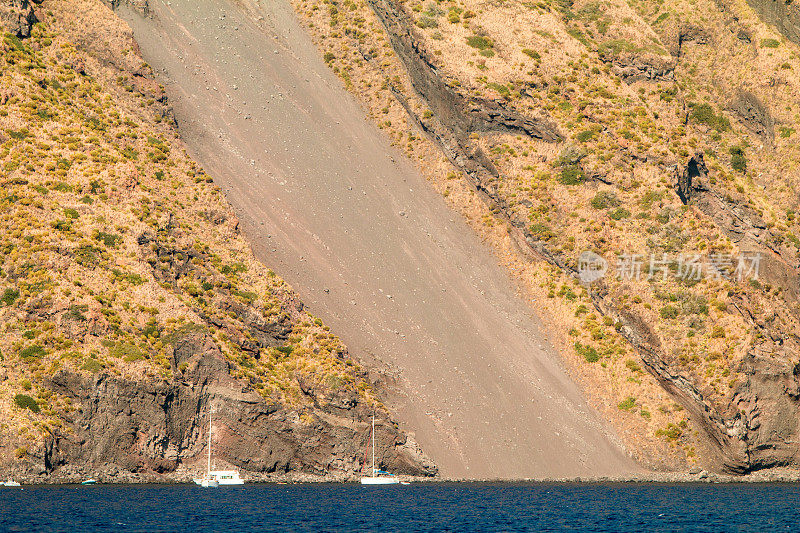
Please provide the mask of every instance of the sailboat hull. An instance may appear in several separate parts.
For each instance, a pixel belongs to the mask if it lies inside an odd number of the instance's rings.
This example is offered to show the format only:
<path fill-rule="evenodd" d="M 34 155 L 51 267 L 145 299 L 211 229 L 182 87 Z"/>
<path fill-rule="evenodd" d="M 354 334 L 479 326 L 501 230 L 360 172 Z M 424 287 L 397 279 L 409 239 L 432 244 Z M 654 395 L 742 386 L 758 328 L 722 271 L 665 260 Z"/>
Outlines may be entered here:
<path fill-rule="evenodd" d="M 382 485 L 399 484 L 400 482 L 397 477 L 365 477 L 360 479 L 361 485 Z"/>

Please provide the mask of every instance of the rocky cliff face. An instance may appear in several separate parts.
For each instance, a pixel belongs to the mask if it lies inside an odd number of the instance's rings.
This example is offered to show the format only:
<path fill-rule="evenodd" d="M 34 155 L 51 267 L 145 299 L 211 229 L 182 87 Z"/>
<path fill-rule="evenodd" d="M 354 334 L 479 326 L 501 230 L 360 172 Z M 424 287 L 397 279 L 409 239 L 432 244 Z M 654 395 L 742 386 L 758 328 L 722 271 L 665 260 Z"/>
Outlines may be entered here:
<path fill-rule="evenodd" d="M 107 480 L 131 479 L 130 473 L 163 475 L 172 479 L 185 480 L 205 466 L 209 411 L 213 412 L 214 426 L 212 434 L 214 459 L 217 469 L 231 464 L 250 479 L 264 479 L 270 475 L 318 476 L 322 478 L 348 479 L 363 470 L 365 453 L 369 446 L 371 408 L 354 392 L 342 391 L 329 398 L 320 398 L 310 383 L 300 385 L 315 407 L 302 415 L 280 402 L 266 402 L 253 388 L 230 376 L 231 366 L 205 332 L 192 332 L 175 340 L 172 363 L 176 368 L 183 368 L 172 381 L 131 380 L 107 375 L 87 376 L 63 370 L 48 379 L 46 385 L 55 393 L 69 399 L 76 410 L 64 416 L 65 427 L 56 431 L 46 439 L 41 458 L 31 458 L 28 469 L 17 467 L 24 474 L 42 468 L 51 479 L 76 480 L 88 475 L 102 476 Z M 383 414 L 376 423 L 376 456 L 381 466 L 399 474 L 424 475 L 433 473 L 432 465 L 421 462 L 422 456 Z"/>

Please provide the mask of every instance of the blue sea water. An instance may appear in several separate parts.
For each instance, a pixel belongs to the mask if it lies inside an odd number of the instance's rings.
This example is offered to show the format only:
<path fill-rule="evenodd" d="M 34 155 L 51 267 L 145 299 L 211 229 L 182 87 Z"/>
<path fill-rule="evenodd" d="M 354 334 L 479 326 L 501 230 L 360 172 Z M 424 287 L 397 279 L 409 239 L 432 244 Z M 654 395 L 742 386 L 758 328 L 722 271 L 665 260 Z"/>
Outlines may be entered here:
<path fill-rule="evenodd" d="M 581 484 L 446 483 L 368 487 L 352 484 L 315 484 L 293 485 L 257 484 L 209 489 L 186 485 L 113 485 L 0 488 L 0 531 L 122 531 L 293 531 L 326 532 L 353 531 L 603 531 L 615 532 L 698 531 L 800 531 L 800 486 L 788 484 L 731 485 Z"/>

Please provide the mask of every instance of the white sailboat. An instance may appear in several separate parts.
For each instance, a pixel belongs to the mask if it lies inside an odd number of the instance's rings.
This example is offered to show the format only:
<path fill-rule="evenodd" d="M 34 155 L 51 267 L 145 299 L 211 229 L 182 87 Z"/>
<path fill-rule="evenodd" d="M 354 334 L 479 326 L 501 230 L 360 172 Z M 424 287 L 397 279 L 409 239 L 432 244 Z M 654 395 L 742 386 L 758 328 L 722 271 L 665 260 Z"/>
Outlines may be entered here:
<path fill-rule="evenodd" d="M 372 418 L 372 475 L 368 476 L 362 477 L 360 481 L 362 485 L 378 485 L 399 484 L 400 482 L 397 476 L 380 470 L 376 468 L 375 457 L 375 427 L 374 412 Z"/>
<path fill-rule="evenodd" d="M 205 488 L 216 488 L 222 485 L 243 485 L 244 481 L 242 480 L 238 471 L 234 470 L 211 470 L 212 442 L 211 434 L 212 430 L 212 416 L 210 410 L 209 415 L 209 428 L 207 450 L 207 473 L 201 478 L 195 478 L 194 481 L 196 484 Z"/>

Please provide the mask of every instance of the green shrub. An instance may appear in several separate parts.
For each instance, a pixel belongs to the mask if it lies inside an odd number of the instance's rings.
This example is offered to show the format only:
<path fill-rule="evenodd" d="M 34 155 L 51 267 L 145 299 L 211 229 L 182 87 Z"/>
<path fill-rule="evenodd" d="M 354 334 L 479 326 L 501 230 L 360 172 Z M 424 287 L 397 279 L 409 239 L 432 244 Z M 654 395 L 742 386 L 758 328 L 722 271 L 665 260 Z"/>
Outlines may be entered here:
<path fill-rule="evenodd" d="M 116 281 L 117 280 L 126 281 L 132 285 L 137 286 L 142 284 L 146 281 L 142 276 L 136 273 L 131 273 L 123 271 L 119 269 L 112 269 L 111 271 Z"/>
<path fill-rule="evenodd" d="M 576 342 L 574 346 L 575 350 L 578 355 L 583 357 L 587 362 L 592 363 L 599 361 L 599 354 L 594 347 Z"/>
<path fill-rule="evenodd" d="M 770 38 L 766 38 L 761 40 L 761 47 L 764 48 L 778 48 L 780 44 L 780 41 Z"/>
<path fill-rule="evenodd" d="M 417 20 L 416 25 L 420 28 L 425 29 L 438 27 L 438 22 L 433 18 L 426 16 L 422 16 Z"/>
<path fill-rule="evenodd" d="M 494 44 L 492 40 L 483 36 L 473 35 L 466 38 L 467 45 L 480 50 L 484 50 L 493 48 Z"/>
<path fill-rule="evenodd" d="M 620 201 L 617 196 L 613 191 L 599 191 L 590 201 L 591 207 L 598 210 L 612 207 L 616 207 L 620 205 Z"/>
<path fill-rule="evenodd" d="M 509 96 L 510 92 L 507 86 L 500 84 L 492 82 L 487 84 L 487 88 L 494 90 L 503 96 Z"/>
<path fill-rule="evenodd" d="M 626 218 L 630 217 L 631 214 L 629 210 L 628 210 L 623 207 L 620 207 L 609 213 L 610 218 L 617 221 Z"/>
<path fill-rule="evenodd" d="M 571 26 L 567 28 L 567 33 L 574 38 L 583 44 L 588 47 L 592 46 L 592 42 L 579 28 Z"/>
<path fill-rule="evenodd" d="M 78 264 L 87 268 L 92 268 L 96 266 L 99 261 L 101 254 L 101 250 L 91 246 L 85 245 L 78 248 L 75 252 L 75 259 Z"/>
<path fill-rule="evenodd" d="M 630 396 L 618 404 L 618 409 L 625 411 L 631 411 L 635 407 L 636 403 L 636 397 Z"/>
<path fill-rule="evenodd" d="M 681 311 L 675 306 L 671 305 L 664 305 L 660 310 L 660 316 L 664 319 L 674 319 L 678 317 Z"/>
<path fill-rule="evenodd" d="M 664 428 L 657 429 L 654 435 L 658 436 L 662 436 L 670 440 L 676 440 L 682 435 L 682 431 L 680 427 L 674 423 L 670 423 Z"/>
<path fill-rule="evenodd" d="M 700 104 L 690 104 L 691 109 L 690 118 L 695 122 L 706 125 L 719 131 L 727 131 L 731 129 L 730 120 L 721 114 L 716 114 L 712 106 L 706 103 Z"/>
<path fill-rule="evenodd" d="M 87 358 L 81 368 L 91 373 L 96 373 L 103 369 L 103 365 L 97 360 L 93 358 Z"/>
<path fill-rule="evenodd" d="M 6 33 L 4 37 L 6 43 L 10 45 L 15 51 L 24 52 L 28 52 L 28 48 L 24 45 L 20 38 L 15 35 L 11 33 Z"/>
<path fill-rule="evenodd" d="M 585 180 L 585 175 L 581 167 L 576 164 L 569 164 L 562 167 L 559 183 L 566 185 L 577 185 L 581 183 Z"/>
<path fill-rule="evenodd" d="M 55 229 L 59 231 L 63 231 L 67 232 L 72 229 L 72 223 L 71 221 L 59 219 L 51 223 L 51 226 Z"/>
<path fill-rule="evenodd" d="M 0 298 L 0 302 L 7 306 L 13 305 L 18 298 L 19 298 L 20 294 L 19 290 L 10 288 L 5 289 L 5 290 Z"/>
<path fill-rule="evenodd" d="M 633 52 L 637 50 L 637 47 L 631 42 L 621 39 L 615 39 L 613 40 L 605 41 L 598 46 L 598 54 L 602 57 L 617 56 L 624 52 Z"/>
<path fill-rule="evenodd" d="M 57 182 L 52 188 L 52 190 L 59 192 L 72 192 L 74 188 L 70 185 L 66 183 L 62 182 Z"/>
<path fill-rule="evenodd" d="M 291 345 L 286 345 L 279 347 L 275 348 L 277 351 L 285 356 L 290 356 L 294 349 L 295 348 Z"/>
<path fill-rule="evenodd" d="M 631 359 L 627 359 L 625 365 L 631 372 L 638 373 L 642 373 L 642 368 L 639 364 L 639 363 Z"/>
<path fill-rule="evenodd" d="M 712 338 L 723 338 L 727 335 L 726 334 L 724 327 L 719 325 L 717 325 L 712 328 L 711 337 Z"/>
<path fill-rule="evenodd" d="M 33 344 L 20 350 L 19 353 L 20 358 L 27 361 L 34 359 L 38 359 L 47 354 L 43 347 L 37 344 Z"/>
<path fill-rule="evenodd" d="M 782 126 L 780 128 L 779 126 L 780 136 L 782 138 L 788 138 L 792 136 L 795 132 L 795 129 L 790 127 Z"/>
<path fill-rule="evenodd" d="M 747 165 L 746 157 L 745 157 L 743 149 L 737 146 L 730 148 L 731 160 L 731 167 L 735 170 L 743 173 L 746 171 Z"/>
<path fill-rule="evenodd" d="M 142 329 L 142 333 L 144 336 L 156 338 L 160 336 L 161 327 L 156 318 L 151 318 Z"/>
<path fill-rule="evenodd" d="M 576 139 L 581 142 L 587 142 L 595 138 L 596 132 L 592 129 L 587 129 L 580 132 L 576 135 Z"/>
<path fill-rule="evenodd" d="M 538 60 L 541 58 L 541 55 L 536 51 L 530 49 L 524 48 L 526 49 L 522 49 L 522 52 L 533 59 Z"/>
<path fill-rule="evenodd" d="M 128 343 L 120 343 L 109 350 L 109 356 L 121 359 L 128 364 L 145 358 L 141 350 L 135 345 Z"/>
<path fill-rule="evenodd" d="M 23 140 L 30 136 L 30 131 L 26 128 L 19 130 L 12 130 L 10 129 L 6 130 L 8 134 L 12 139 L 17 140 Z"/>
<path fill-rule="evenodd" d="M 556 236 L 552 229 L 548 225 L 540 223 L 536 223 L 529 226 L 529 230 L 532 236 L 537 239 L 543 241 L 549 241 L 555 238 Z"/>
<path fill-rule="evenodd" d="M 646 209 L 650 209 L 654 202 L 660 201 L 663 197 L 663 193 L 658 191 L 647 191 L 642 197 L 639 201 L 642 208 Z"/>
<path fill-rule="evenodd" d="M 17 394 L 14 398 L 14 404 L 19 408 L 24 409 L 28 409 L 35 413 L 40 413 L 40 408 L 35 399 L 30 396 L 23 394 Z"/>
<path fill-rule="evenodd" d="M 94 230 L 93 235 L 94 239 L 98 241 L 103 242 L 105 246 L 110 247 L 115 247 L 122 241 L 122 237 L 120 235 L 98 230 Z"/>
<path fill-rule="evenodd" d="M 224 274 L 234 274 L 247 271 L 247 267 L 242 263 L 237 262 L 228 265 L 224 265 L 220 268 L 220 272 Z"/>
<path fill-rule="evenodd" d="M 254 302 L 258 298 L 258 294 L 251 291 L 247 291 L 233 290 L 232 293 L 245 301 L 245 302 L 250 303 Z"/>

